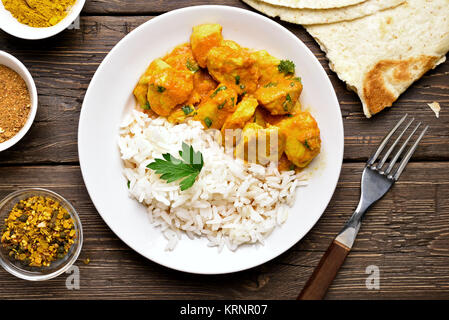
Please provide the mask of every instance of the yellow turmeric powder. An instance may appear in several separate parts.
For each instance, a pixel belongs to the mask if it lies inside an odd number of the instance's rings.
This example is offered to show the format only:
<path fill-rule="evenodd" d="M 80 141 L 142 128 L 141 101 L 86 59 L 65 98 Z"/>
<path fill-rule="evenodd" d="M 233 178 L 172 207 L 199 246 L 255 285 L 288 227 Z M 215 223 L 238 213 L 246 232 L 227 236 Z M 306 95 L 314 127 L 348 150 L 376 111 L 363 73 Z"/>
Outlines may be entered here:
<path fill-rule="evenodd" d="M 28 25 L 32 27 L 49 27 L 57 24 L 65 17 L 70 9 L 77 0 L 2 0 L 4 6 L 20 23 Z"/>

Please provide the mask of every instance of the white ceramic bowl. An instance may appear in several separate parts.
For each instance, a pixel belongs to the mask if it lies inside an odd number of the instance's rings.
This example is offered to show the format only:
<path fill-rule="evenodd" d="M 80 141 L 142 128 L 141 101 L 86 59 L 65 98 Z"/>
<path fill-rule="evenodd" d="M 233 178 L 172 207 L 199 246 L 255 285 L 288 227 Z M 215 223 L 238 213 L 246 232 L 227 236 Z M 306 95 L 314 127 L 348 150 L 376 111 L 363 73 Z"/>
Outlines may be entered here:
<path fill-rule="evenodd" d="M 28 88 L 31 100 L 31 109 L 27 120 L 25 124 L 19 132 L 14 136 L 10 139 L 0 144 L 0 152 L 7 149 L 15 144 L 27 133 L 31 126 L 34 120 L 37 111 L 38 103 L 38 97 L 36 87 L 33 79 L 31 75 L 25 66 L 17 59 L 13 56 L 3 51 L 0 51 L 0 65 L 4 65 L 15 71 L 17 73 L 23 78 Z"/>
<path fill-rule="evenodd" d="M 54 26 L 50 27 L 43 28 L 39 28 L 31 27 L 27 25 L 21 23 L 13 17 L 11 13 L 5 9 L 2 1 L 0 1 L 0 29 L 16 37 L 24 39 L 33 40 L 42 39 L 50 37 L 55 35 L 61 32 L 67 28 L 79 15 L 85 3 L 85 0 L 77 0 L 73 7 L 64 19 Z"/>
<path fill-rule="evenodd" d="M 228 6 L 197 6 L 172 11 L 152 19 L 137 28 L 121 40 L 106 57 L 97 70 L 88 88 L 81 111 L 78 135 L 78 150 L 83 177 L 89 194 L 99 213 L 112 230 L 129 246 L 147 258 L 170 268 L 194 273 L 209 274 L 229 273 L 257 266 L 283 253 L 296 243 L 310 230 L 320 217 L 330 201 L 339 177 L 343 155 L 343 126 L 339 104 L 329 78 L 313 53 L 293 34 L 275 21 L 250 11 Z M 177 45 L 188 42 L 193 25 L 213 22 L 223 25 L 223 36 L 249 48 L 266 50 L 278 58 L 292 60 L 296 65 L 297 75 L 302 78 L 304 88 L 301 97 L 302 105 L 314 115 L 321 129 L 322 151 L 307 170 L 311 171 L 312 176 L 307 187 L 298 189 L 296 201 L 285 223 L 273 231 L 263 245 L 248 245 L 240 247 L 234 252 L 224 248 L 221 254 L 216 248 L 207 246 L 207 238 L 191 240 L 184 235 L 172 252 L 165 250 L 167 242 L 159 229 L 150 224 L 145 207 L 128 196 L 127 182 L 122 172 L 123 168 L 117 144 L 120 124 L 125 114 L 136 105 L 132 92 L 139 78 L 153 59 L 163 56 Z"/>

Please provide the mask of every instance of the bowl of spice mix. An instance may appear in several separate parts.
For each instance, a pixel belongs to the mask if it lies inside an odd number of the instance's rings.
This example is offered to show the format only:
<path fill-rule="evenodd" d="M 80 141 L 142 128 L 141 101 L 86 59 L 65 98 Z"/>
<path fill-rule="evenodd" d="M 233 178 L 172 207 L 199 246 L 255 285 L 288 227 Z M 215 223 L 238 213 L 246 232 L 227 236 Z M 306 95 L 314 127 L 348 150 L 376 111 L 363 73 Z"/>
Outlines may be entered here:
<path fill-rule="evenodd" d="M 72 24 L 79 15 L 85 3 L 85 0 L 0 0 L 0 28 L 10 34 L 19 38 L 32 40 L 48 38 L 57 34 L 64 30 Z"/>
<path fill-rule="evenodd" d="M 36 114 L 38 103 L 38 99 L 36 87 L 32 76 L 23 64 L 13 56 L 3 51 L 0 51 L 0 152 L 7 149 L 16 143 L 27 133 L 33 122 Z"/>
<path fill-rule="evenodd" d="M 67 271 L 77 259 L 82 248 L 83 234 L 81 222 L 73 206 L 61 196 L 49 190 L 38 188 L 31 188 L 13 192 L 0 202 L 0 263 L 5 270 L 20 278 L 33 281 L 46 280 L 53 278 Z"/>

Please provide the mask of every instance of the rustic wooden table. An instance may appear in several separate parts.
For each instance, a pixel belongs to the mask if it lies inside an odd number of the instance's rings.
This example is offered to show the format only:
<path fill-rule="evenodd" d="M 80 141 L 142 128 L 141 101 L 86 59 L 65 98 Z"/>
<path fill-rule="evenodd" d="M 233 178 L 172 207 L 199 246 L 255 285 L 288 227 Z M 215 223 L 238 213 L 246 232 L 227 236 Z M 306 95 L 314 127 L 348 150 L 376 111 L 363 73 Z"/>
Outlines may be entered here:
<path fill-rule="evenodd" d="M 147 260 L 132 250 L 116 237 L 99 216 L 86 191 L 80 172 L 77 151 L 77 126 L 83 98 L 91 78 L 99 64 L 112 47 L 131 30 L 155 16 L 174 9 L 199 4 L 225 4 L 250 9 L 238 0 L 204 1 L 198 0 L 154 1 L 138 0 L 92 0 L 87 2 L 81 16 L 80 29 L 67 30 L 55 37 L 40 41 L 24 41 L 0 32 L 0 48 L 16 56 L 27 66 L 35 79 L 39 94 L 39 108 L 34 125 L 24 139 L 10 150 L 0 153 L 0 197 L 23 187 L 45 187 L 60 193 L 71 201 L 80 214 L 85 233 L 84 247 L 76 264 L 80 271 L 80 290 L 68 290 L 65 285 L 67 274 L 43 283 L 32 283 L 17 279 L 2 269 L 0 275 L 1 298 L 80 299 L 178 299 L 292 299 L 296 297 L 331 241 L 355 207 L 358 200 L 360 175 L 366 159 L 388 128 L 407 112 L 432 126 L 402 178 L 383 200 L 371 209 L 365 220 L 353 249 L 327 295 L 327 299 L 449 298 L 449 111 L 449 62 L 444 63 L 417 82 L 395 103 L 395 107 L 369 119 L 365 119 L 357 95 L 346 90 L 345 86 L 328 67 L 326 59 L 318 46 L 302 27 L 290 24 L 283 24 L 307 44 L 325 68 L 336 90 L 341 107 L 345 130 L 345 154 L 341 177 L 332 201 L 320 220 L 305 238 L 281 256 L 259 267 L 239 273 L 216 276 L 200 276 L 173 271 Z M 380 290 L 368 290 L 365 284 L 366 268 L 371 265 L 379 266 L 380 273 Z M 442 111 L 439 120 L 425 103 L 439 101 Z M 82 262 L 87 257 L 92 261 L 87 265 Z"/>

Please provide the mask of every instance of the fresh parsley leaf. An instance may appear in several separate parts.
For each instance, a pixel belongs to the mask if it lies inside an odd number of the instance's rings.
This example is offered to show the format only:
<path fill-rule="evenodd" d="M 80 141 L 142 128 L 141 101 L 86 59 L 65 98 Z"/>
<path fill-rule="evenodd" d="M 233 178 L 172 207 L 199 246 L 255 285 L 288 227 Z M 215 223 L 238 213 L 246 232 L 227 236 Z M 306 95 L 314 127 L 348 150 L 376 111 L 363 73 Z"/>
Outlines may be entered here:
<path fill-rule="evenodd" d="M 288 60 L 281 60 L 281 61 L 278 66 L 278 71 L 287 75 L 292 74 L 294 74 L 295 70 L 295 65 L 292 61 Z"/>
<path fill-rule="evenodd" d="M 233 97 L 231 97 L 232 104 L 235 105 L 235 98 Z"/>
<path fill-rule="evenodd" d="M 186 105 L 181 108 L 185 115 L 189 115 L 194 109 L 190 106 L 188 105 Z"/>
<path fill-rule="evenodd" d="M 219 87 L 214 91 L 210 97 L 212 98 L 216 96 L 217 95 L 219 91 L 225 90 L 228 88 L 225 86 L 221 86 Z"/>
<path fill-rule="evenodd" d="M 167 89 L 165 87 L 161 86 L 157 86 L 157 91 L 161 93 L 162 93 Z"/>
<path fill-rule="evenodd" d="M 292 101 L 290 94 L 287 94 L 286 97 L 286 102 L 287 100 L 290 104 Z"/>
<path fill-rule="evenodd" d="M 167 153 L 162 155 L 163 159 L 156 159 L 151 163 L 147 165 L 147 168 L 154 170 L 157 174 L 161 174 L 160 178 L 164 180 L 168 183 L 183 179 L 180 183 L 181 192 L 189 188 L 193 185 L 203 166 L 204 162 L 201 152 L 195 152 L 192 146 L 190 146 L 183 142 L 182 149 L 179 153 L 182 159 L 178 159 Z"/>
<path fill-rule="evenodd" d="M 241 76 L 237 75 L 235 77 L 235 84 L 238 85 L 240 84 L 240 77 Z"/>
<path fill-rule="evenodd" d="M 150 110 L 151 108 L 149 102 L 148 101 L 143 105 L 140 107 L 145 110 Z"/>
<path fill-rule="evenodd" d="M 196 62 L 192 62 L 189 58 L 186 63 L 186 67 L 191 71 L 195 73 L 196 72 L 199 70 L 199 67 Z"/>
<path fill-rule="evenodd" d="M 128 179 L 127 186 L 128 190 L 130 187 L 130 181 Z"/>
<path fill-rule="evenodd" d="M 245 89 L 245 85 L 243 84 L 241 84 L 240 87 L 241 89 Z"/>

